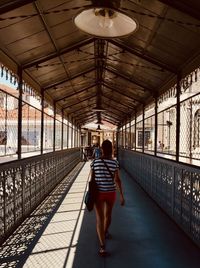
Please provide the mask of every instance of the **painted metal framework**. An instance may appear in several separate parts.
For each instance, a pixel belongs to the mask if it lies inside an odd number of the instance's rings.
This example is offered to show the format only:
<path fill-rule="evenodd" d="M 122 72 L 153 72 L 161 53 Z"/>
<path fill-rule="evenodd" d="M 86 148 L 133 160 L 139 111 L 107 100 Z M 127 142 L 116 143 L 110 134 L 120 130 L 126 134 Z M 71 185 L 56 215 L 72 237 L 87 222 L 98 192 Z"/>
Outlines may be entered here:
<path fill-rule="evenodd" d="M 200 69 L 198 68 L 182 79 L 178 75 L 177 83 L 167 91 L 155 98 L 155 100 L 148 105 L 144 106 L 144 109 L 135 113 L 135 117 L 130 117 L 129 121 L 125 121 L 118 130 L 119 144 L 120 148 L 125 148 L 165 158 L 169 158 L 178 162 L 183 162 L 198 166 L 200 165 L 200 115 L 200 104 Z"/>
<path fill-rule="evenodd" d="M 79 147 L 79 140 L 80 128 L 76 127 L 74 121 L 72 125 L 69 118 L 67 118 L 63 111 L 58 110 L 57 106 L 55 106 L 48 104 L 44 97 L 43 90 L 41 96 L 42 97 L 33 95 L 34 89 L 31 93 L 29 88 L 25 90 L 25 85 L 23 80 L 21 71 L 19 71 L 17 77 L 16 88 L 15 90 L 8 86 L 4 88 L 0 88 L 0 96 L 1 100 L 0 109 L 0 158 L 4 161 L 3 157 L 12 156 L 12 159 L 7 159 L 7 161 L 14 159 L 18 159 L 37 154 L 37 155 L 49 152 L 70 148 Z M 11 79 L 12 72 L 7 69 L 2 71 L 2 78 Z M 37 105 L 31 104 L 31 102 L 37 102 Z M 2 69 L 5 67 L 1 65 Z"/>

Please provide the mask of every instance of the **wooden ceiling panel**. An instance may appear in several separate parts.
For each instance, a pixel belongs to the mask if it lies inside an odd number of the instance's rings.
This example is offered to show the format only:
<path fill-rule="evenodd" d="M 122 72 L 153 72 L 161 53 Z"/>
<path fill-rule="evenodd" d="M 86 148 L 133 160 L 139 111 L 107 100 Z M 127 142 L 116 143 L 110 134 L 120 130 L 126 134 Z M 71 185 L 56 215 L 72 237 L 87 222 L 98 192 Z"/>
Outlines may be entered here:
<path fill-rule="evenodd" d="M 66 0 L 45 0 L 29 1 L 18 0 L 10 2 L 6 1 L 7 7 L 5 8 L 5 1 L 0 3 L 0 38 L 1 50 L 23 69 L 27 76 L 43 89 L 46 95 L 75 120 L 79 120 L 80 125 L 91 120 L 96 122 L 97 116 L 92 109 L 99 104 L 107 110 L 102 113 L 102 118 L 117 124 L 129 116 L 155 96 L 171 79 L 176 80 L 177 72 L 183 70 L 186 62 L 192 62 L 194 56 L 199 54 L 200 40 L 200 23 L 196 15 L 199 8 L 198 2 L 193 0 L 189 3 L 185 1 L 155 0 L 139 0 L 122 1 L 120 9 L 131 17 L 137 19 L 139 28 L 136 32 L 125 37 L 112 39 L 100 39 L 84 33 L 76 27 L 73 20 L 75 15 L 82 11 L 85 5 L 91 5 L 93 1 L 76 0 L 72 1 Z"/>

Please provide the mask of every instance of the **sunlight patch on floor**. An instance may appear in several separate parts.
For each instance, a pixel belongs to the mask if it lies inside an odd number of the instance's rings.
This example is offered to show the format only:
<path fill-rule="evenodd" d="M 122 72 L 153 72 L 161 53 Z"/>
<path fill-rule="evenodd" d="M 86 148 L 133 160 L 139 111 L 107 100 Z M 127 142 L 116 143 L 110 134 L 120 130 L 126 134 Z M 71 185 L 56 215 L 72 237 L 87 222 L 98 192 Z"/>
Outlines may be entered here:
<path fill-rule="evenodd" d="M 76 251 L 76 247 L 78 240 L 84 213 L 85 211 L 85 206 L 83 200 L 86 188 L 86 184 L 88 177 L 90 167 L 90 163 L 88 161 L 79 174 L 76 180 L 57 211 L 46 228 L 23 267 L 26 268 L 34 268 L 38 267 L 43 268 L 54 268 L 65 267 L 70 268 L 73 266 L 73 262 Z"/>

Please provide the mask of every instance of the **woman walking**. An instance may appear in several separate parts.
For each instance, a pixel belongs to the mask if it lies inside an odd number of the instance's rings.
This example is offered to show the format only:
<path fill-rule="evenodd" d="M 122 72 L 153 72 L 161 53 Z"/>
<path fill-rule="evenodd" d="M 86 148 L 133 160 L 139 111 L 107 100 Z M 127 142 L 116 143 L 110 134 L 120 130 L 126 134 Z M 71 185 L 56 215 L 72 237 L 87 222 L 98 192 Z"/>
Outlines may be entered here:
<path fill-rule="evenodd" d="M 96 182 L 98 187 L 98 193 L 96 197 L 95 203 L 96 221 L 96 227 L 99 240 L 100 246 L 99 252 L 100 256 L 106 256 L 107 254 L 105 247 L 105 239 L 110 237 L 108 230 L 111 223 L 112 217 L 112 211 L 116 198 L 116 188 L 118 188 L 120 195 L 120 202 L 123 207 L 125 202 L 122 187 L 121 181 L 119 175 L 119 166 L 118 161 L 112 158 L 112 144 L 109 140 L 105 140 L 102 144 L 102 157 L 94 160 L 91 164 L 91 168 L 94 173 Z"/>

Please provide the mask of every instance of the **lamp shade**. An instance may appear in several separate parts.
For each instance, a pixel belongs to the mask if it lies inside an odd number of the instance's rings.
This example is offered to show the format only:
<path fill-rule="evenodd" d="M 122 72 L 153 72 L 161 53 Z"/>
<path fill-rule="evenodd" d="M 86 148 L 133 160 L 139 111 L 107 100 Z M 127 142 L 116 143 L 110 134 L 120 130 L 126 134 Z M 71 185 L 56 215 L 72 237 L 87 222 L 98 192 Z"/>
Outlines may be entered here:
<path fill-rule="evenodd" d="M 91 35 L 99 37 L 110 38 L 125 36 L 137 30 L 138 26 L 137 22 L 128 16 L 118 11 L 106 8 L 92 8 L 83 11 L 76 16 L 74 20 L 75 25 L 81 30 Z"/>

